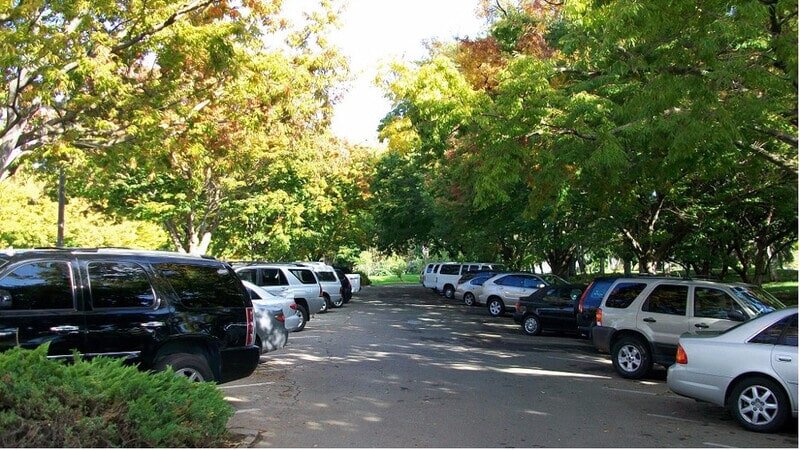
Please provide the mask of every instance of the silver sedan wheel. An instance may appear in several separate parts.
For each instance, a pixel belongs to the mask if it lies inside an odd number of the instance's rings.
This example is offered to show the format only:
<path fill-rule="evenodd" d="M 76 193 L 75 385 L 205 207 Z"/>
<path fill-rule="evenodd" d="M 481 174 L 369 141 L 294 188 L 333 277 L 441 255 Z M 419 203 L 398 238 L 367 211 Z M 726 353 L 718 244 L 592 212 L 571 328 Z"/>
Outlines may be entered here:
<path fill-rule="evenodd" d="M 775 394 L 767 387 L 760 385 L 754 385 L 749 387 L 742 392 L 737 400 L 737 407 L 742 418 L 747 422 L 754 425 L 765 425 L 775 420 L 778 414 L 779 408 L 778 400 Z"/>
<path fill-rule="evenodd" d="M 638 370 L 642 364 L 642 355 L 637 347 L 631 344 L 626 344 L 620 348 L 617 354 L 617 359 L 619 367 L 626 372 L 632 373 Z"/>
<path fill-rule="evenodd" d="M 474 306 L 475 304 L 475 298 L 473 294 L 469 292 L 468 292 L 464 294 L 464 302 L 466 306 Z"/>
<path fill-rule="evenodd" d="M 503 307 L 500 301 L 496 300 L 491 300 L 488 307 L 489 311 L 492 316 L 499 316 L 503 311 Z"/>
<path fill-rule="evenodd" d="M 190 382 L 200 382 L 205 381 L 201 373 L 195 369 L 188 367 L 179 369 L 175 370 L 175 375 L 187 378 Z"/>

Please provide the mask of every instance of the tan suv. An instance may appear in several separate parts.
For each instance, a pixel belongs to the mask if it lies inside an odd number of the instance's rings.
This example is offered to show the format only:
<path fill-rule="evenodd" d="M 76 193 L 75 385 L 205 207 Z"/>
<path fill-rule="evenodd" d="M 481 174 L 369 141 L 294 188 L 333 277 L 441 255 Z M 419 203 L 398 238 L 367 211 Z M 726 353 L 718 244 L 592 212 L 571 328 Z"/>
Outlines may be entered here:
<path fill-rule="evenodd" d="M 606 292 L 596 313 L 596 325 L 593 329 L 592 338 L 595 347 L 602 352 L 610 352 L 614 368 L 622 377 L 636 379 L 645 377 L 655 363 L 668 367 L 674 363 L 679 338 L 681 334 L 713 331 L 722 332 L 741 322 L 784 307 L 781 302 L 759 287 L 740 283 L 720 283 L 687 279 L 644 277 L 618 278 Z"/>

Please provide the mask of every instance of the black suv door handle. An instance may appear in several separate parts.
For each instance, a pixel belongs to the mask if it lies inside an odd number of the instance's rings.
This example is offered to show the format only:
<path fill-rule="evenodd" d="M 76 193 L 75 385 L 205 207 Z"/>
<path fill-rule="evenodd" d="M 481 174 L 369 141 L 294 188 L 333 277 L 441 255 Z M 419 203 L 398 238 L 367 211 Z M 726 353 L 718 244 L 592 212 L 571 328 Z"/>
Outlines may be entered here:
<path fill-rule="evenodd" d="M 650 323 L 654 323 L 657 321 L 653 318 L 649 317 L 648 318 L 644 318 L 643 321 L 646 322 Z"/>
<path fill-rule="evenodd" d="M 709 325 L 703 323 L 699 323 L 694 325 L 696 326 L 694 327 L 699 328 L 703 328 L 701 329 L 709 328 Z"/>

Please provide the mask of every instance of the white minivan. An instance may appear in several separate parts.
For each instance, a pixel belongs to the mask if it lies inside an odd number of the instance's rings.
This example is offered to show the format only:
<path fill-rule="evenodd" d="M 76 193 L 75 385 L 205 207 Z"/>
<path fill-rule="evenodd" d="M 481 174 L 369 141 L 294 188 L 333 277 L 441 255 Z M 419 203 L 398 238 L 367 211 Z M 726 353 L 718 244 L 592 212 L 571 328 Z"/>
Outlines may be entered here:
<path fill-rule="evenodd" d="M 443 293 L 446 298 L 450 299 L 454 298 L 455 291 L 460 277 L 468 272 L 485 271 L 491 270 L 498 271 L 503 270 L 503 265 L 495 263 L 483 263 L 470 262 L 466 263 L 441 263 L 435 272 L 435 280 L 432 287 L 438 292 Z"/>

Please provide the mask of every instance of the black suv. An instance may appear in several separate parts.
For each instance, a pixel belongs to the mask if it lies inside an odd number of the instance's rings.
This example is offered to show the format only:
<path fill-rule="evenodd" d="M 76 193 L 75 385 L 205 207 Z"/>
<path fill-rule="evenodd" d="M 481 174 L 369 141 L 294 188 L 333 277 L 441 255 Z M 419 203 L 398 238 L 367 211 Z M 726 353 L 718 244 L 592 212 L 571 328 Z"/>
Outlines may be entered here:
<path fill-rule="evenodd" d="M 255 328 L 252 304 L 240 280 L 228 265 L 215 259 L 168 252 L 152 252 L 116 249 L 43 249 L 0 253 L 0 351 L 16 346 L 32 348 L 49 342 L 49 356 L 58 359 L 70 359 L 74 350 L 86 357 L 103 356 L 121 357 L 143 369 L 161 370 L 170 365 L 178 374 L 197 380 L 224 382 L 248 376 L 255 370 L 259 360 L 259 348 L 254 344 Z"/>
<path fill-rule="evenodd" d="M 571 332 L 577 332 L 577 324 L 576 319 L 578 299 L 586 288 L 584 284 L 559 284 L 544 287 L 527 297 L 520 298 L 513 316 L 516 323 L 521 324 L 523 333 L 533 336 L 541 334 L 542 329 Z"/>

